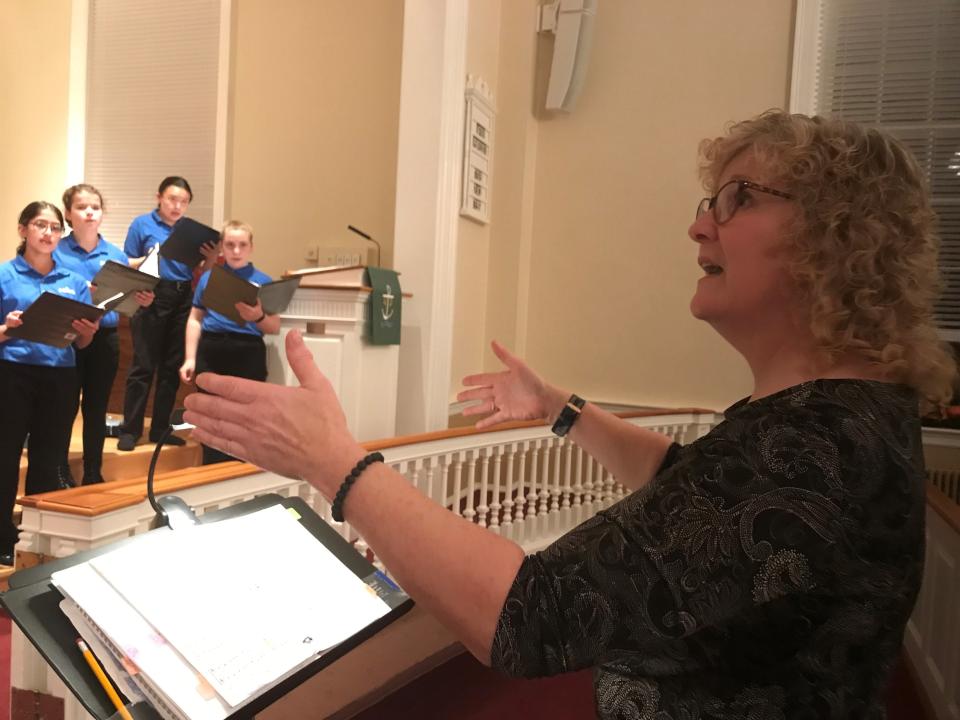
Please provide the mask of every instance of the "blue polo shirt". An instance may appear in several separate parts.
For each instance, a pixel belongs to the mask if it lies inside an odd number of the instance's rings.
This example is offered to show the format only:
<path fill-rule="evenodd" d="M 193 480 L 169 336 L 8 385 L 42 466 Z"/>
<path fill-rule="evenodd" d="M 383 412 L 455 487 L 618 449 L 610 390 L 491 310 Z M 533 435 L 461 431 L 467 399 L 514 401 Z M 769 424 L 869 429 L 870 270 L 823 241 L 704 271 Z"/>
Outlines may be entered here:
<path fill-rule="evenodd" d="M 109 259 L 124 265 L 128 265 L 128 258 L 123 251 L 106 241 L 98 234 L 98 244 L 89 253 L 79 245 L 72 232 L 60 240 L 58 247 L 54 250 L 53 257 L 58 267 L 65 268 L 92 282 L 96 274 Z M 117 327 L 119 316 L 117 312 L 111 311 L 103 316 L 100 323 L 100 328 L 108 328 Z"/>
<path fill-rule="evenodd" d="M 161 244 L 168 238 L 173 228 L 162 220 L 158 211 L 155 209 L 149 213 L 136 217 L 132 222 L 128 230 L 123 249 L 127 256 L 131 258 L 143 257 L 156 245 Z M 165 280 L 186 281 L 192 281 L 192 268 L 178 261 L 167 259 L 161 254 L 159 260 L 160 278 Z"/>
<path fill-rule="evenodd" d="M 239 324 L 219 313 L 208 309 L 203 306 L 201 300 L 210 278 L 211 271 L 207 270 L 201 275 L 194 294 L 193 303 L 194 307 L 204 310 L 205 314 L 201 324 L 202 332 L 219 332 L 242 333 L 260 336 L 262 337 L 263 333 L 254 322 Z M 243 267 L 235 270 L 228 265 L 222 267 L 241 278 L 258 286 L 271 282 L 271 278 L 254 267 L 251 262 Z"/>
<path fill-rule="evenodd" d="M 10 311 L 27 309 L 43 292 L 52 292 L 86 303 L 92 303 L 86 279 L 56 264 L 47 275 L 42 275 L 25 261 L 23 255 L 17 255 L 14 259 L 0 265 L 0 313 L 4 320 Z M 73 345 L 62 348 L 31 342 L 16 338 L 11 338 L 0 344 L 0 360 L 32 365 L 63 367 L 75 367 L 75 355 Z"/>

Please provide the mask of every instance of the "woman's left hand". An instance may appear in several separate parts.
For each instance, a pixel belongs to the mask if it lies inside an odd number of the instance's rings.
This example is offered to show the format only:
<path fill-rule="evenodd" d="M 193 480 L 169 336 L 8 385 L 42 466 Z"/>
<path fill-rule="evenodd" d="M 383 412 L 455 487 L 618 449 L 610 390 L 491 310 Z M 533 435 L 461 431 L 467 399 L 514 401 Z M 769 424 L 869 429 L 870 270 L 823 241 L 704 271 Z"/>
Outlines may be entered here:
<path fill-rule="evenodd" d="M 286 353 L 289 364 L 300 384 L 294 388 L 209 373 L 198 374 L 196 381 L 203 393 L 194 393 L 186 398 L 185 421 L 196 426 L 192 433 L 196 440 L 265 469 L 289 477 L 307 480 L 330 499 L 346 474 L 366 453 L 352 436 L 332 385 L 317 367 L 299 332 L 293 331 L 286 336 Z"/>
<path fill-rule="evenodd" d="M 255 305 L 249 305 L 242 302 L 235 303 L 235 307 L 245 322 L 255 322 L 260 319 L 263 314 L 263 311 L 261 301 L 258 299 Z"/>

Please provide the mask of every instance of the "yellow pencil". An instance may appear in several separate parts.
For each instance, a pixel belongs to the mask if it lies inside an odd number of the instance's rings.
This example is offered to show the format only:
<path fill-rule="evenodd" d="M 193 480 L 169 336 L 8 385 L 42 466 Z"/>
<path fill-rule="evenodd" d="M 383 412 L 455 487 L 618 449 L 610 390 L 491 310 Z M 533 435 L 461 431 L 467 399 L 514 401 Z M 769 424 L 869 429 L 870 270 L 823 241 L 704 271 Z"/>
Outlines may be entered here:
<path fill-rule="evenodd" d="M 77 638 L 76 642 L 80 650 L 91 669 L 104 689 L 123 720 L 134 720 L 124 705 L 115 689 L 98 662 L 86 644 L 82 639 Z"/>

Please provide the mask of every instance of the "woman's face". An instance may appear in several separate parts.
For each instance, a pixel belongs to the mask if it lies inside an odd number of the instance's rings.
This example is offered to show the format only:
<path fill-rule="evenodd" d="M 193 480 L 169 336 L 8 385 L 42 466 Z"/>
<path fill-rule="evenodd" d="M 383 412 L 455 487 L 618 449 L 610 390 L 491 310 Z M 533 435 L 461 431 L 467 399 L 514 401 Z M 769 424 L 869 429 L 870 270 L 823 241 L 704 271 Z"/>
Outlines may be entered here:
<path fill-rule="evenodd" d="M 699 245 L 698 262 L 703 271 L 690 305 L 693 316 L 706 321 L 720 331 L 759 332 L 778 323 L 789 323 L 796 308 L 796 299 L 784 262 L 786 231 L 798 215 L 794 201 L 765 193 L 744 188 L 738 195 L 735 214 L 719 226 L 712 211 L 705 212 L 689 227 L 688 235 Z M 742 179 L 781 190 L 748 149 L 733 158 L 719 178 L 718 189 L 731 180 Z"/>
<path fill-rule="evenodd" d="M 173 225 L 182 217 L 190 203 L 190 195 L 185 189 L 172 185 L 165 188 L 163 192 L 157 195 L 158 207 L 158 211 L 163 221 L 169 225 Z"/>
<path fill-rule="evenodd" d="M 229 267 L 236 269 L 242 268 L 249 263 L 249 259 L 253 250 L 253 246 L 252 241 L 249 236 L 244 230 L 238 229 L 230 229 L 225 233 L 221 242 L 221 250 Z"/>
<path fill-rule="evenodd" d="M 75 231 L 86 229 L 98 231 L 103 217 L 102 201 L 98 195 L 87 191 L 80 191 L 74 194 L 70 208 L 66 211 L 66 219 Z"/>
<path fill-rule="evenodd" d="M 51 209 L 43 208 L 40 213 L 25 225 L 18 225 L 18 232 L 21 238 L 25 240 L 27 250 L 35 253 L 48 255 L 52 253 L 59 241 L 63 230 L 59 217 Z"/>

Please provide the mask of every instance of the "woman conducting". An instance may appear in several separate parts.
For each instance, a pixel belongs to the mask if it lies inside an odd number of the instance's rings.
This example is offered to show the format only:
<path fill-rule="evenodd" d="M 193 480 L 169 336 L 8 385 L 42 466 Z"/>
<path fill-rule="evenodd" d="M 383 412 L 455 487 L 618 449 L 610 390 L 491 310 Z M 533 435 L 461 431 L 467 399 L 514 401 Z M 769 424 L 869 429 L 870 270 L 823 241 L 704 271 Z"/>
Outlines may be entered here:
<path fill-rule="evenodd" d="M 90 303 L 90 295 L 86 280 L 57 264 L 53 254 L 63 230 L 63 218 L 59 209 L 50 203 L 37 201 L 26 206 L 18 218 L 18 231 L 21 241 L 14 259 L 0 265 L 0 313 L 4 321 L 0 328 L 0 396 L 3 406 L 0 416 L 0 565 L 12 565 L 18 531 L 11 518 L 18 488 L 20 461 L 24 443 L 29 433 L 28 466 L 25 491 L 29 495 L 72 485 L 63 474 L 62 460 L 67 456 L 73 420 L 77 411 L 77 381 L 74 346 L 81 349 L 90 344 L 99 324 L 84 320 L 73 320 L 73 328 L 77 336 L 73 343 L 63 349 L 7 336 L 7 330 L 22 325 L 21 313 L 45 292 L 56 293 L 81 302 Z"/>
<path fill-rule="evenodd" d="M 515 419 L 547 419 L 635 491 L 537 553 L 526 557 L 518 546 L 432 503 L 353 441 L 332 389 L 296 335 L 287 338 L 287 356 L 302 385 L 281 387 L 201 374 L 186 416 L 199 440 L 263 467 L 313 484 L 360 533 L 409 594 L 451 628 L 477 658 L 509 674 L 528 677 L 593 667 L 598 715 L 604 718 L 733 718 L 882 717 L 885 685 L 921 582 L 924 523 L 924 480 L 919 411 L 948 401 L 956 371 L 930 319 L 937 283 L 937 243 L 924 181 L 910 153 L 885 133 L 844 122 L 772 111 L 738 125 L 701 147 L 702 175 L 710 196 L 701 200 L 688 233 L 702 273 L 690 304 L 693 315 L 711 324 L 744 358 L 753 374 L 753 393 L 725 410 L 724 421 L 685 448 L 652 431 L 636 428 L 550 384 L 496 344 L 504 371 L 468 377 L 459 399 L 474 401 L 471 414 L 485 414 L 478 427 Z"/>
<path fill-rule="evenodd" d="M 253 306 L 238 302 L 235 307 L 243 320 L 242 324 L 203 306 L 202 299 L 210 279 L 211 270 L 207 270 L 200 278 L 193 297 L 193 305 L 187 323 L 185 337 L 185 360 L 180 369 L 180 377 L 184 383 L 192 383 L 197 372 L 211 372 L 262 381 L 266 379 L 266 349 L 262 335 L 279 333 L 280 315 L 266 315 L 259 300 Z M 270 277 L 254 267 L 250 259 L 253 252 L 253 231 L 251 225 L 235 220 L 226 223 L 221 232 L 221 250 L 228 270 L 245 281 L 260 285 L 271 282 Z M 204 444 L 202 465 L 236 459 Z"/>
<path fill-rule="evenodd" d="M 81 412 L 83 419 L 83 485 L 104 482 L 101 472 L 107 408 L 110 394 L 119 363 L 118 312 L 111 311 L 101 318 L 99 329 L 88 346 L 76 352 L 76 363 Z M 72 271 L 91 282 L 108 259 L 127 265 L 128 257 L 119 248 L 105 240 L 99 232 L 104 210 L 101 192 L 90 184 L 77 184 L 66 189 L 62 197 L 65 217 L 72 231 L 61 239 L 54 253 L 54 259 L 58 265 Z M 138 292 L 135 299 L 142 308 L 153 302 L 154 293 L 150 292 Z"/>
<path fill-rule="evenodd" d="M 131 320 L 131 331 L 133 342 L 133 359 L 127 376 L 124 400 L 124 418 L 118 441 L 118 451 L 132 451 L 143 432 L 144 420 L 150 388 L 155 375 L 156 379 L 150 437 L 151 442 L 156 442 L 168 426 L 179 386 L 179 369 L 184 357 L 184 330 L 191 306 L 192 268 L 181 262 L 160 256 L 160 280 L 155 290 L 155 301 L 149 306 L 138 311 Z M 180 176 L 170 176 L 163 179 L 158 187 L 156 208 L 150 212 L 135 218 L 128 229 L 123 249 L 135 267 L 156 246 L 166 241 L 178 220 L 184 215 L 193 197 L 189 182 Z M 208 243 L 201 250 L 208 268 L 216 258 L 216 245 Z M 183 445 L 185 440 L 172 435 L 166 442 L 171 445 Z"/>

